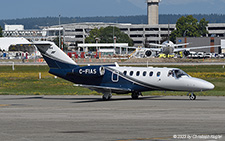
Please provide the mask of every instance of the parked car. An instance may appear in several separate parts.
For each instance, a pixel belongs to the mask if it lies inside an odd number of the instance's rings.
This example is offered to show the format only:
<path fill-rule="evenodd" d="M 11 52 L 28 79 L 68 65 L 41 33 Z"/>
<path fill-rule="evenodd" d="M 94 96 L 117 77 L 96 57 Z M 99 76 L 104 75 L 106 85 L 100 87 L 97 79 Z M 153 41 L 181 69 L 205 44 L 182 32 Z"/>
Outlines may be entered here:
<path fill-rule="evenodd" d="M 224 54 L 218 54 L 219 59 L 220 58 L 224 58 Z"/>

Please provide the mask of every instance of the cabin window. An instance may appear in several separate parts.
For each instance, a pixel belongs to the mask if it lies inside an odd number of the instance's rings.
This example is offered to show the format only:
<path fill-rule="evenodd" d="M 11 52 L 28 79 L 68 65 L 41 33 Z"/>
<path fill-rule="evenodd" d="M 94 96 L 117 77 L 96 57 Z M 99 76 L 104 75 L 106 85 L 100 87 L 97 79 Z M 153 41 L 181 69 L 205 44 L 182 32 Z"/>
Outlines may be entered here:
<path fill-rule="evenodd" d="M 133 71 L 131 71 L 130 74 L 131 77 L 133 75 Z"/>
<path fill-rule="evenodd" d="M 157 77 L 160 77 L 161 73 L 162 72 L 157 72 Z"/>
<path fill-rule="evenodd" d="M 126 75 L 127 75 L 127 71 L 124 71 L 123 74 Z"/>
<path fill-rule="evenodd" d="M 153 76 L 153 72 L 151 71 L 149 74 L 150 78 L 151 77 Z"/>
<path fill-rule="evenodd" d="M 147 72 L 145 70 L 143 73 L 143 76 L 146 76 Z"/>
<path fill-rule="evenodd" d="M 172 75 L 173 74 L 171 69 L 170 71 L 169 69 L 168 76 L 168 77 Z"/>
<path fill-rule="evenodd" d="M 139 76 L 140 75 L 140 71 L 137 71 L 136 74 L 136 76 Z"/>

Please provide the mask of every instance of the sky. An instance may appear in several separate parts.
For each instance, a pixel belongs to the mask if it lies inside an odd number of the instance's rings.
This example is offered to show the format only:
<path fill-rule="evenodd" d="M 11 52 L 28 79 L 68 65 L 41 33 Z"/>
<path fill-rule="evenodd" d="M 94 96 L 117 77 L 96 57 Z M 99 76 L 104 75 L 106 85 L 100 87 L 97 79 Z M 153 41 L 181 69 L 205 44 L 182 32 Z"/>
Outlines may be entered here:
<path fill-rule="evenodd" d="M 14 19 L 18 18 L 39 17 L 45 17 L 49 16 L 53 17 L 57 17 L 60 15 L 66 17 L 82 17 L 105 16 L 116 16 L 139 15 L 147 15 L 147 7 L 146 0 L 5 0 L 1 2 L 0 15 L 0 19 Z M 221 14 L 225 14 L 225 0 L 161 0 L 159 8 L 159 13 L 162 14 Z"/>

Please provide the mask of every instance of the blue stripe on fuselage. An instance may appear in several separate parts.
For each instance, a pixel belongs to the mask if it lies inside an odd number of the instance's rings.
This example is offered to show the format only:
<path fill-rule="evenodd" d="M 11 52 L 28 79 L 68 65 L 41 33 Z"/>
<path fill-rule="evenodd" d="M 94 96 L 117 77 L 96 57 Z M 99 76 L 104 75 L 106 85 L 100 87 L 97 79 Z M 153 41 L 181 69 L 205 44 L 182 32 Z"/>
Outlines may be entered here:
<path fill-rule="evenodd" d="M 105 69 L 105 73 L 103 76 L 97 77 L 84 77 L 77 75 L 71 74 L 72 70 L 67 69 L 61 70 L 52 69 L 55 73 L 53 74 L 60 73 L 60 75 L 58 74 L 57 76 L 61 77 L 76 84 L 91 85 L 99 86 L 104 87 L 110 87 L 115 88 L 128 89 L 132 91 L 145 91 L 154 90 L 140 85 L 139 85 L 136 83 L 129 81 L 129 80 L 122 77 L 118 74 L 119 76 L 118 81 L 114 82 L 112 80 L 112 74 L 113 72 L 111 70 Z"/>

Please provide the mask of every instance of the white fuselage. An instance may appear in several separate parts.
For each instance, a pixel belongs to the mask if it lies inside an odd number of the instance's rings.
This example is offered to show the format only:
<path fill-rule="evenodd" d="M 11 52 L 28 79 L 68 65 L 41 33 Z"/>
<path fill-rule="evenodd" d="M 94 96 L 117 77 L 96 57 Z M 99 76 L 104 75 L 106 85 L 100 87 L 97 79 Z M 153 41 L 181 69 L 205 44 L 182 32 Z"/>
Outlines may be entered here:
<path fill-rule="evenodd" d="M 137 83 L 139 85 L 147 86 L 150 88 L 158 90 L 162 90 L 181 91 L 186 91 L 190 92 L 201 91 L 210 90 L 214 88 L 214 85 L 204 80 L 192 77 L 187 74 L 181 70 L 176 68 L 163 68 L 143 67 L 111 67 L 111 68 L 120 72 L 119 76 L 130 80 L 128 81 L 133 81 L 133 83 Z"/>

